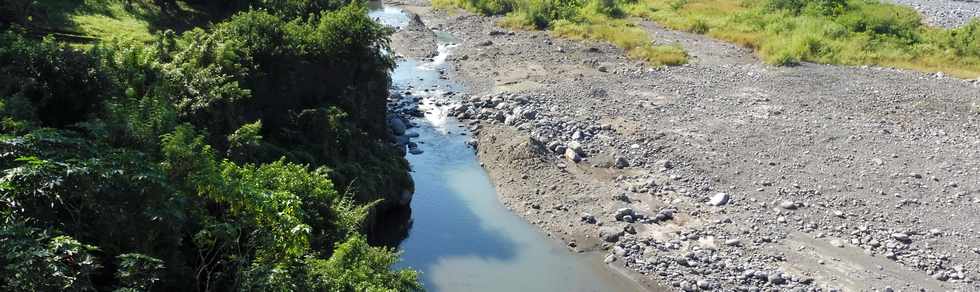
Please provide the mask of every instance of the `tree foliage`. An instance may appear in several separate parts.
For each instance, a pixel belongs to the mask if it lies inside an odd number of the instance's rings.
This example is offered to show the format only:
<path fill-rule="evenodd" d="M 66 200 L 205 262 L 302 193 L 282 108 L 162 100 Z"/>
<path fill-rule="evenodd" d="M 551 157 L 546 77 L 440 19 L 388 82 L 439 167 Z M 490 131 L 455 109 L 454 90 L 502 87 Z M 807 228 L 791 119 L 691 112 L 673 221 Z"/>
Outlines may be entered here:
<path fill-rule="evenodd" d="M 392 59 L 386 54 L 388 30 L 370 20 L 361 4 L 338 1 L 230 1 L 223 7 L 244 10 L 206 29 L 159 33 L 152 44 L 110 39 L 84 49 L 70 47 L 51 38 L 35 39 L 12 27 L 0 33 L 0 216 L 0 289 L 11 291 L 88 290 L 144 291 L 155 290 L 407 291 L 420 289 L 415 271 L 389 269 L 399 258 L 393 250 L 368 246 L 360 232 L 369 209 L 387 204 L 410 184 L 406 162 L 385 141 L 384 111 Z"/>

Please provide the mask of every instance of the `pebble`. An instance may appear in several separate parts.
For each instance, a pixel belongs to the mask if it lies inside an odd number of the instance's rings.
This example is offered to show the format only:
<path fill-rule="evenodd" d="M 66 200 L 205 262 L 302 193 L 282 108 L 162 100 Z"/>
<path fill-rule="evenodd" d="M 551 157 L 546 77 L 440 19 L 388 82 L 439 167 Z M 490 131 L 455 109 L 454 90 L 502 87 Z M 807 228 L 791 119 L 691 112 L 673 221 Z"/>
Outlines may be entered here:
<path fill-rule="evenodd" d="M 708 202 L 708 205 L 713 206 L 720 206 L 724 205 L 728 203 L 730 198 L 728 194 L 726 193 L 718 193 L 714 195 L 713 195 Z"/>

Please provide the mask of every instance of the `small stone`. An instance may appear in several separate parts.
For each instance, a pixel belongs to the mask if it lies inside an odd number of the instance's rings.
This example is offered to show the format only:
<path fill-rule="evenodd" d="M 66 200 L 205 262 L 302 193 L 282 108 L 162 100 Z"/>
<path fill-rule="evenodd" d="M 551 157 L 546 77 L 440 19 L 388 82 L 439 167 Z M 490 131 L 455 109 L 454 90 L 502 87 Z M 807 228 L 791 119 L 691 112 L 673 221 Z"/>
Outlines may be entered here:
<path fill-rule="evenodd" d="M 630 202 L 630 200 L 626 193 L 616 193 L 618 194 L 614 194 L 612 197 L 613 200 L 620 201 L 628 203 Z"/>
<path fill-rule="evenodd" d="M 730 246 L 740 246 L 741 244 L 741 240 L 736 238 L 732 238 L 734 239 L 729 239 L 725 241 L 725 245 Z"/>
<path fill-rule="evenodd" d="M 895 240 L 905 243 L 909 243 L 911 242 L 911 238 L 905 233 L 893 233 L 892 236 Z"/>
<path fill-rule="evenodd" d="M 622 220 L 626 216 L 630 216 L 634 215 L 634 211 L 630 208 L 621 208 L 616 211 L 616 212 L 615 216 L 616 220 Z"/>
<path fill-rule="evenodd" d="M 581 161 L 581 157 L 580 156 L 577 152 L 570 148 L 565 149 L 564 157 L 568 160 L 577 163 Z"/>
<path fill-rule="evenodd" d="M 613 254 L 617 256 L 621 257 L 625 256 L 627 251 L 622 247 L 617 245 L 613 247 Z"/>
<path fill-rule="evenodd" d="M 663 209 L 656 214 L 654 219 L 657 221 L 664 221 L 673 219 L 674 210 L 672 209 Z"/>
<path fill-rule="evenodd" d="M 703 280 L 699 280 L 696 282 L 698 287 L 705 290 L 708 290 L 712 288 L 712 286 L 710 282 Z"/>
<path fill-rule="evenodd" d="M 596 223 L 596 219 L 595 216 L 589 213 L 582 213 L 582 216 L 580 217 L 581 221 L 589 224 L 593 224 Z"/>
<path fill-rule="evenodd" d="M 896 260 L 897 259 L 897 255 L 895 253 L 891 252 L 887 252 L 883 255 L 887 258 L 892 260 Z"/>
<path fill-rule="evenodd" d="M 615 162 L 615 167 L 619 169 L 621 169 L 629 166 L 629 162 L 626 159 L 626 158 L 619 156 L 621 157 L 616 157 Z"/>
<path fill-rule="evenodd" d="M 616 261 L 616 259 L 615 255 L 611 254 L 604 259 L 604 263 L 611 263 Z"/>
<path fill-rule="evenodd" d="M 785 278 L 782 277 L 782 274 L 777 272 L 778 273 L 773 273 L 768 276 L 768 281 L 771 283 L 778 285 L 782 284 L 786 282 Z"/>
<path fill-rule="evenodd" d="M 878 240 L 874 239 L 871 240 L 867 242 L 868 245 L 874 248 L 881 246 L 880 242 Z"/>
<path fill-rule="evenodd" d="M 713 206 L 721 206 L 727 204 L 730 198 L 728 194 L 726 193 L 718 193 L 714 195 L 713 195 L 708 202 L 708 205 Z"/>
<path fill-rule="evenodd" d="M 416 147 L 410 147 L 408 152 L 414 155 L 418 155 L 424 153 L 424 151 Z"/>
<path fill-rule="evenodd" d="M 622 221 L 632 223 L 636 220 L 635 219 L 634 217 L 630 215 L 627 215 L 622 217 Z"/>
<path fill-rule="evenodd" d="M 793 202 L 788 200 L 783 200 L 783 201 L 779 203 L 779 207 L 785 209 L 789 210 L 793 210 L 797 209 L 797 205 Z"/>
<path fill-rule="evenodd" d="M 622 228 L 612 227 L 601 227 L 599 230 L 599 236 L 606 242 L 614 242 L 618 241 L 623 232 Z"/>

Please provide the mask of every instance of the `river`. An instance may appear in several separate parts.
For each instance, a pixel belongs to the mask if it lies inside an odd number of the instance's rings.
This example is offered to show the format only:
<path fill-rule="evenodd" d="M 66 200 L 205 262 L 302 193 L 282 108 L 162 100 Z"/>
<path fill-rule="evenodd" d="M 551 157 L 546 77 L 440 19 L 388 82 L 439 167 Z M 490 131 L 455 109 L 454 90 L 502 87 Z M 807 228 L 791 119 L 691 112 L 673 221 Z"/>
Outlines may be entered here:
<path fill-rule="evenodd" d="M 490 179 L 478 160 L 473 149 L 465 143 L 472 137 L 463 125 L 446 114 L 443 104 L 450 97 L 444 97 L 445 92 L 459 92 L 464 88 L 439 74 L 446 68 L 445 60 L 455 46 L 451 35 L 436 31 L 439 44 L 438 55 L 430 60 L 399 59 L 392 75 L 394 93 L 411 92 L 404 96 L 425 115 L 411 120 L 416 126 L 407 131 L 419 135 L 411 140 L 417 144 L 421 154 L 408 154 L 415 186 L 415 194 L 411 203 L 410 218 L 406 237 L 398 240 L 397 246 L 402 252 L 402 260 L 396 267 L 409 267 L 422 271 L 422 282 L 428 291 L 634 291 L 643 290 L 637 284 L 605 267 L 599 255 L 590 253 L 573 253 L 556 240 L 545 236 L 537 229 L 504 207 L 499 201 Z M 391 26 L 403 27 L 410 19 L 398 8 L 375 4 L 370 13 L 371 17 Z"/>

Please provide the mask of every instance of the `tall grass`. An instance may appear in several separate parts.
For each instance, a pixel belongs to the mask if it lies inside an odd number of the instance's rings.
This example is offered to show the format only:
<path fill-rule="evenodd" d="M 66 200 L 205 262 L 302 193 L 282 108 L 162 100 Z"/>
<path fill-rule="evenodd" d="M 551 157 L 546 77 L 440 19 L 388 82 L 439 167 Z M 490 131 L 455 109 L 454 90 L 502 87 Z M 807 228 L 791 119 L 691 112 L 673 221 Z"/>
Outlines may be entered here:
<path fill-rule="evenodd" d="M 910 69 L 928 72 L 942 71 L 963 78 L 977 78 L 980 74 L 980 21 L 976 20 L 958 29 L 944 29 L 929 27 L 922 24 L 920 16 L 910 8 L 868 0 L 768 0 L 762 1 L 728 0 L 641 0 L 624 8 L 628 14 L 649 19 L 671 28 L 701 33 L 756 49 L 760 57 L 766 62 L 779 65 L 789 65 L 805 61 L 830 64 L 863 65 L 870 64 Z"/>
<path fill-rule="evenodd" d="M 554 35 L 565 38 L 608 42 L 624 49 L 631 59 L 644 61 L 652 65 L 679 65 L 687 62 L 687 55 L 681 47 L 654 45 L 652 40 L 645 31 L 626 19 L 627 13 L 623 8 L 630 3 L 617 0 L 432 0 L 436 7 L 456 7 L 487 15 L 506 15 L 500 24 L 507 27 L 530 29 L 549 29 Z"/>

